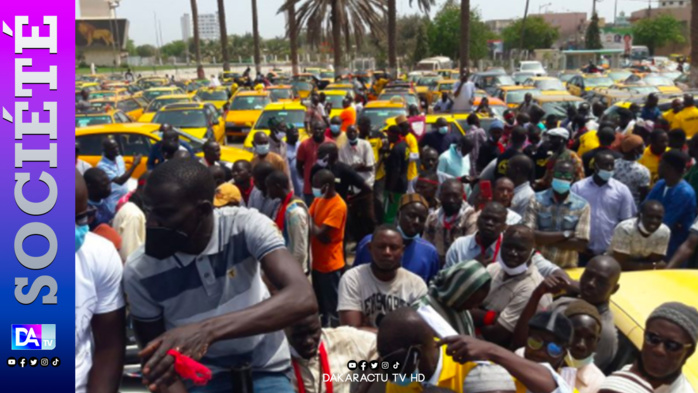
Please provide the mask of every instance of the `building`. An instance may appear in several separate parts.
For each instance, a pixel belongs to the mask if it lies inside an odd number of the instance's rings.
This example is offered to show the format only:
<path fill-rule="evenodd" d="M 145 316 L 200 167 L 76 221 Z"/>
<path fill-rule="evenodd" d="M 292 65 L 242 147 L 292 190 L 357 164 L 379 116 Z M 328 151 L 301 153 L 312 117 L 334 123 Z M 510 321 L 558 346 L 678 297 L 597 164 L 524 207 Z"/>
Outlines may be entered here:
<path fill-rule="evenodd" d="M 489 29 L 499 35 L 501 35 L 502 31 L 503 30 L 515 22 L 514 21 L 513 19 L 504 19 L 502 20 L 490 20 L 485 22 L 485 23 Z"/>
<path fill-rule="evenodd" d="M 182 37 L 182 41 L 187 42 L 190 38 L 192 36 L 191 17 L 189 14 L 184 14 L 180 19 Z"/>
<path fill-rule="evenodd" d="M 553 46 L 560 48 L 578 48 L 583 45 L 583 41 L 585 33 L 585 28 L 587 21 L 587 14 L 584 12 L 568 12 L 564 13 L 555 13 L 533 14 L 529 16 L 534 17 L 538 17 L 542 18 L 551 25 L 558 28 L 559 39 Z"/>
<path fill-rule="evenodd" d="M 79 0 L 79 6 L 80 14 L 81 18 L 108 18 L 112 16 L 110 10 L 108 1 L 103 0 Z"/>
<path fill-rule="evenodd" d="M 659 7 L 662 8 L 678 8 L 686 6 L 690 4 L 692 0 L 659 0 Z"/>
<path fill-rule="evenodd" d="M 220 40 L 220 28 L 218 14 L 217 12 L 213 14 L 198 14 L 198 26 L 200 39 L 205 40 Z"/>

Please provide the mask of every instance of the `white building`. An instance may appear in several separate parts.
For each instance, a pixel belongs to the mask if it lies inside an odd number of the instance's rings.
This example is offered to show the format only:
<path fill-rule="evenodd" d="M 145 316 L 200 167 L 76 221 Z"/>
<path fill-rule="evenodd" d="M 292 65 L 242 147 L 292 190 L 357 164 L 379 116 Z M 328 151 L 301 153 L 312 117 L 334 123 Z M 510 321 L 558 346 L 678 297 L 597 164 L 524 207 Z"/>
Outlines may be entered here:
<path fill-rule="evenodd" d="M 218 14 L 217 12 L 213 14 L 198 14 L 198 23 L 199 33 L 200 39 L 205 40 L 216 40 L 220 39 L 220 28 Z"/>
<path fill-rule="evenodd" d="M 104 0 L 79 0 L 80 18 L 107 18 L 112 17 L 109 6 L 108 2 Z"/>
<path fill-rule="evenodd" d="M 192 36 L 191 17 L 189 14 L 184 14 L 180 19 L 181 28 L 182 36 L 182 41 L 187 42 L 190 38 Z"/>
<path fill-rule="evenodd" d="M 690 4 L 692 0 L 660 0 L 659 3 L 659 7 L 662 8 L 677 8 L 686 6 Z"/>

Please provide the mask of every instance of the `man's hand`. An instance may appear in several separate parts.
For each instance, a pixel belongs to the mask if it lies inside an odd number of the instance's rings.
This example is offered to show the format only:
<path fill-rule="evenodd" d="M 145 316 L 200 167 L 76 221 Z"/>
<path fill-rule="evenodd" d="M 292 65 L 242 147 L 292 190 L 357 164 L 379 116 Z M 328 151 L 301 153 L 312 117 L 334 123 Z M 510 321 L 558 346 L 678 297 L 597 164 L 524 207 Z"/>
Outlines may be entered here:
<path fill-rule="evenodd" d="M 169 386 L 174 382 L 177 375 L 174 370 L 174 358 L 166 353 L 169 349 L 174 349 L 183 354 L 197 360 L 201 359 L 206 353 L 211 342 L 211 335 L 205 327 L 200 324 L 190 324 L 167 331 L 160 336 L 149 343 L 143 350 L 139 352 L 139 358 L 148 359 L 143 368 L 144 381 L 147 383 L 149 390 L 155 391 L 159 388 Z"/>
<path fill-rule="evenodd" d="M 141 162 L 143 157 L 141 154 L 138 154 L 134 156 L 132 166 L 138 166 Z"/>
<path fill-rule="evenodd" d="M 566 291 L 570 284 L 564 277 L 558 276 L 551 274 L 536 288 L 536 292 L 541 295 L 548 294 L 554 294 Z"/>
<path fill-rule="evenodd" d="M 479 340 L 469 336 L 464 335 L 448 336 L 437 343 L 439 346 L 443 345 L 447 345 L 446 354 L 451 356 L 455 361 L 462 364 L 466 362 L 478 360 L 483 361 L 487 361 L 495 345 L 485 341 Z"/>

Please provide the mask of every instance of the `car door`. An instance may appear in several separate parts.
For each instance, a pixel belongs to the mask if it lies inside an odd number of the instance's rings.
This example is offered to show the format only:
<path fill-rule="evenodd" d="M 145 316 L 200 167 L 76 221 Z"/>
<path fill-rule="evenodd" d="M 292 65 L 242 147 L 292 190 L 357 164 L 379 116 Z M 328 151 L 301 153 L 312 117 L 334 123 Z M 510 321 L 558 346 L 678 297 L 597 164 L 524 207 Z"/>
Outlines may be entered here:
<path fill-rule="evenodd" d="M 87 162 L 94 167 L 95 167 L 100 160 L 102 155 L 102 144 L 104 139 L 108 137 L 108 134 L 97 133 L 95 134 L 76 136 L 76 146 L 79 151 L 78 156 L 81 159 Z"/>
<path fill-rule="evenodd" d="M 579 81 L 580 77 L 578 76 L 574 76 L 568 83 L 568 90 L 572 95 L 579 96 L 581 95 L 579 84 Z"/>
<path fill-rule="evenodd" d="M 225 140 L 224 136 L 225 132 L 225 123 L 224 119 L 218 110 L 213 104 L 206 103 L 204 106 L 207 115 L 207 119 L 213 132 L 214 138 L 221 144 L 225 145 Z"/>
<path fill-rule="evenodd" d="M 154 138 L 144 135 L 136 133 L 121 133 L 111 135 L 118 143 L 127 168 L 130 168 L 133 163 L 133 157 L 140 154 L 143 158 L 140 164 L 134 172 L 131 178 L 139 178 L 147 169 L 147 160 L 152 146 L 156 141 Z"/>

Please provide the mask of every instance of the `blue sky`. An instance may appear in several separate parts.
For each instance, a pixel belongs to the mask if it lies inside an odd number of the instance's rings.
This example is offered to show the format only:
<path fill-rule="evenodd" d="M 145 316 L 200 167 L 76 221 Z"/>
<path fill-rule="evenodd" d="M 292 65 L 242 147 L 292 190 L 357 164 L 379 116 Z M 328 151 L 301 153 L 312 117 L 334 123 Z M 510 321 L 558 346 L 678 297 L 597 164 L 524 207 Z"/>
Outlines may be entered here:
<path fill-rule="evenodd" d="M 161 25 L 163 41 L 166 43 L 181 38 L 180 17 L 185 13 L 190 13 L 190 0 L 122 0 L 117 12 L 118 17 L 130 19 L 129 37 L 138 45 L 156 43 L 154 21 L 154 12 Z M 478 9 L 485 20 L 515 18 L 523 16 L 525 0 L 471 0 L 471 7 Z M 285 24 L 283 15 L 277 15 L 276 11 L 284 0 L 258 0 L 260 34 L 266 38 L 284 35 Z M 251 31 L 251 0 L 225 0 L 228 34 L 243 34 Z M 530 13 L 548 10 L 552 12 L 591 12 L 592 0 L 530 0 Z M 633 11 L 647 7 L 647 0 L 617 0 L 618 12 L 624 11 L 628 14 Z M 616 0 L 601 0 L 596 5 L 600 16 L 612 22 Z M 217 0 L 198 0 L 199 13 L 214 13 L 217 9 Z M 397 0 L 398 14 L 410 14 L 418 12 L 418 8 L 409 8 L 409 0 Z M 76 0 L 76 17 L 80 17 L 79 12 L 78 0 Z M 437 0 L 436 10 L 446 0 Z"/>

